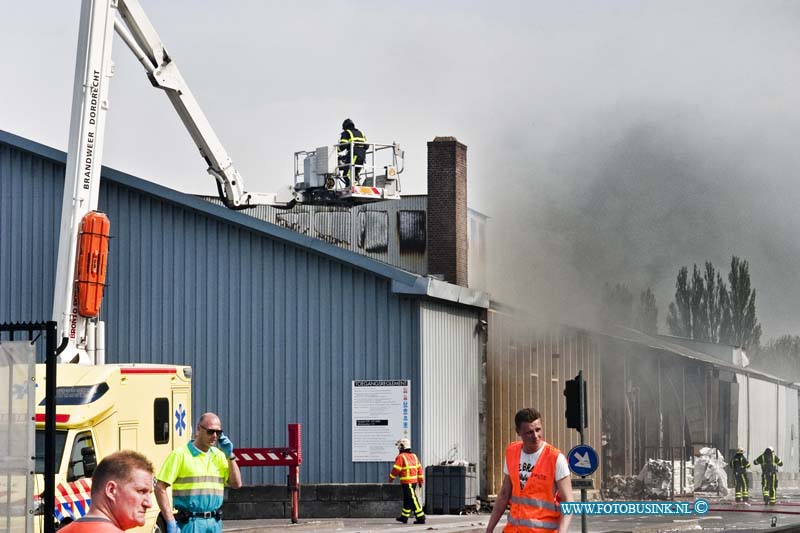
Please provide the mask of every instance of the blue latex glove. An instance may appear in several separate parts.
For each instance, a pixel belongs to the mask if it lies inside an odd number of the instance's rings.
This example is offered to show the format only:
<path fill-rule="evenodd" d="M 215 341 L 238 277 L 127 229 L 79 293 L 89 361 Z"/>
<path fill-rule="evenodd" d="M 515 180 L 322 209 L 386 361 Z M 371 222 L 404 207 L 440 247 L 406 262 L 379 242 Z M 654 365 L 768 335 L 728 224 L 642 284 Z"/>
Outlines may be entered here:
<path fill-rule="evenodd" d="M 178 523 L 174 520 L 166 522 L 166 533 L 180 533 L 180 529 L 177 524 Z"/>
<path fill-rule="evenodd" d="M 217 445 L 219 448 L 229 459 L 233 457 L 234 446 L 232 442 L 228 436 L 223 433 L 219 438 Z"/>

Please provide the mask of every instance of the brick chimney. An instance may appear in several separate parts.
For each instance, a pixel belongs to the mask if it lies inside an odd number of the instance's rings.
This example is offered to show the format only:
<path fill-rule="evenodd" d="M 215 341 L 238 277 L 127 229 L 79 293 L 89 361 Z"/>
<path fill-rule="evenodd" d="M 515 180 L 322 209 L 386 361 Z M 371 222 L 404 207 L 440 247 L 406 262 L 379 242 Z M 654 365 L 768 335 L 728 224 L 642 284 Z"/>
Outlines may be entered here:
<path fill-rule="evenodd" d="M 468 283 L 467 199 L 467 182 L 466 157 L 467 147 L 454 137 L 437 137 L 428 144 L 427 252 L 428 258 L 428 272 L 432 275 L 442 275 L 445 281 L 466 287 Z"/>

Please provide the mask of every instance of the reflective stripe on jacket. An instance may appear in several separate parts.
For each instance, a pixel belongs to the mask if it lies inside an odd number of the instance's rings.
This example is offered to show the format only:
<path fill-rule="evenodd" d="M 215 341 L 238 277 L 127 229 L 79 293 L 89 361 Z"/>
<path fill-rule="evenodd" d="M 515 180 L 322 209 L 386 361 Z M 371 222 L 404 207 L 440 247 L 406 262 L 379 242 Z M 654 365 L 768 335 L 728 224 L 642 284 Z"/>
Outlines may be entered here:
<path fill-rule="evenodd" d="M 367 144 L 361 144 L 368 142 L 365 136 L 359 129 L 343 130 L 341 134 L 338 148 L 339 152 L 349 159 L 348 164 L 363 164 L 365 159 L 367 148 Z M 349 148 L 353 146 L 352 154 Z"/>
<path fill-rule="evenodd" d="M 344 144 L 348 144 L 352 142 L 357 143 L 366 143 L 367 140 L 360 130 L 356 129 L 352 130 L 348 129 L 343 131 L 340 137 L 340 145 Z"/>
<path fill-rule="evenodd" d="M 554 531 L 558 529 L 561 513 L 554 492 L 556 462 L 560 451 L 547 443 L 543 449 L 523 489 L 521 485 L 519 471 L 520 457 L 523 443 L 518 441 L 510 444 L 506 451 L 507 468 L 512 485 L 511 510 L 504 531 L 510 533 Z"/>
<path fill-rule="evenodd" d="M 421 484 L 425 481 L 422 467 L 416 454 L 410 451 L 403 451 L 398 455 L 396 459 L 389 477 L 393 479 L 399 476 L 401 484 Z"/>
<path fill-rule="evenodd" d="M 220 508 L 223 502 L 224 488 L 228 479 L 229 471 L 228 461 L 224 453 L 215 447 L 211 447 L 206 453 L 197 449 L 191 441 L 184 446 L 175 449 L 169 454 L 156 478 L 172 486 L 173 504 L 176 509 L 193 512 L 204 512 L 215 511 Z"/>
<path fill-rule="evenodd" d="M 754 460 L 754 464 L 761 465 L 762 469 L 762 473 L 770 473 L 777 472 L 777 466 L 783 466 L 781 459 L 776 455 L 774 453 L 770 454 L 765 453 L 762 454 Z"/>
<path fill-rule="evenodd" d="M 750 465 L 745 456 L 742 454 L 737 453 L 731 461 L 731 465 L 734 473 L 745 473 L 746 469 L 750 467 Z"/>

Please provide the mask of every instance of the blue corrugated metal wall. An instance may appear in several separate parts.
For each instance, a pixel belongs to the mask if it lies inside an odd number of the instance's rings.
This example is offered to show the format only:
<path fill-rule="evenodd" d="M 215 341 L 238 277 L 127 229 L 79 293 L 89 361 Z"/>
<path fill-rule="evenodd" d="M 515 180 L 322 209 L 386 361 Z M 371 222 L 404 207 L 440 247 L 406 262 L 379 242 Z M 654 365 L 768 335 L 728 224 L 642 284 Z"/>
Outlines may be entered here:
<path fill-rule="evenodd" d="M 0 281 L 0 322 L 15 321 L 40 321 L 50 319 L 52 313 L 53 283 L 61 202 L 61 193 L 53 194 L 54 183 L 64 180 L 64 166 L 43 158 L 34 156 L 0 143 Z"/>
<path fill-rule="evenodd" d="M 113 181 L 103 180 L 99 207 L 109 215 L 112 224 L 111 259 L 102 317 L 107 323 L 107 362 L 160 362 L 189 364 L 194 368 L 193 413 L 216 410 L 237 446 L 286 446 L 286 424 L 293 422 L 303 423 L 303 451 L 302 482 L 382 482 L 387 477 L 388 463 L 351 463 L 351 379 L 410 379 L 419 384 L 419 310 L 417 301 L 392 294 L 389 279 L 230 221 L 228 211 L 223 218 L 168 201 Z M 64 164 L 0 143 L 0 322 L 50 319 Z M 245 474 L 247 483 L 285 483 L 286 468 L 254 468 Z M 412 424 L 419 428 L 419 409 L 414 409 Z M 419 387 L 412 387 L 414 404 L 419 404 Z M 55 160 L 64 155 L 53 150 Z"/>

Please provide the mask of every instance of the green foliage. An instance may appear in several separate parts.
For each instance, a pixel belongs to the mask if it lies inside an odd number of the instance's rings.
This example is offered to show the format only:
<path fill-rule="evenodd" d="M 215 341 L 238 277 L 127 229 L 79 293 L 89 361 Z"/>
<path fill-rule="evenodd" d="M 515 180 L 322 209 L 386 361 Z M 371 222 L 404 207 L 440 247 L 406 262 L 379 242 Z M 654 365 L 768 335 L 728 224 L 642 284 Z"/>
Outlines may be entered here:
<path fill-rule="evenodd" d="M 612 287 L 608 282 L 604 286 L 602 299 L 605 312 L 605 318 L 612 323 L 627 325 L 631 325 L 631 321 L 633 314 L 633 295 L 625 284 L 617 284 Z"/>
<path fill-rule="evenodd" d="M 634 327 L 639 330 L 650 334 L 657 334 L 658 311 L 655 296 L 650 287 L 640 293 L 638 305 L 634 310 L 634 296 L 630 289 L 624 284 L 611 285 L 606 283 L 603 290 L 602 300 L 604 311 L 604 319 L 610 323 Z"/>
<path fill-rule="evenodd" d="M 678 272 L 676 284 L 675 302 L 671 303 L 668 308 L 667 324 L 671 334 L 677 336 L 691 338 L 692 327 L 691 304 L 691 291 L 688 279 L 688 267 L 681 267 Z"/>
<path fill-rule="evenodd" d="M 731 270 L 729 274 L 730 294 L 729 304 L 731 327 L 726 333 L 730 335 L 728 343 L 741 346 L 746 350 L 759 346 L 762 329 L 757 320 L 755 303 L 756 291 L 751 287 L 748 261 L 733 256 L 731 262 Z"/>
<path fill-rule="evenodd" d="M 742 347 L 747 351 L 756 350 L 760 347 L 761 327 L 757 320 L 755 303 L 756 293 L 751 287 L 748 262 L 733 255 L 727 287 L 721 276 L 710 262 L 705 262 L 705 269 L 701 271 L 695 263 L 690 280 L 687 266 L 680 267 L 676 280 L 675 302 L 670 303 L 667 324 L 672 335 L 712 342 L 720 342 Z"/>
<path fill-rule="evenodd" d="M 753 367 L 757 368 L 764 371 L 791 381 L 800 381 L 800 336 L 793 336 L 788 334 L 769 341 L 752 360 Z"/>
<path fill-rule="evenodd" d="M 636 329 L 655 336 L 658 332 L 657 326 L 658 318 L 658 311 L 655 296 L 650 287 L 640 293 L 639 304 L 635 325 Z"/>

